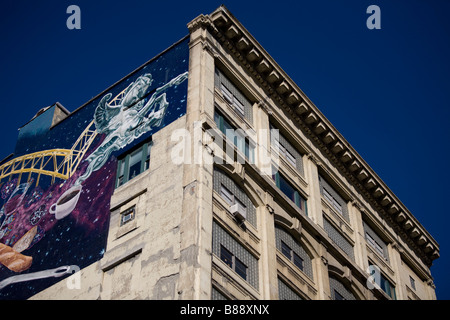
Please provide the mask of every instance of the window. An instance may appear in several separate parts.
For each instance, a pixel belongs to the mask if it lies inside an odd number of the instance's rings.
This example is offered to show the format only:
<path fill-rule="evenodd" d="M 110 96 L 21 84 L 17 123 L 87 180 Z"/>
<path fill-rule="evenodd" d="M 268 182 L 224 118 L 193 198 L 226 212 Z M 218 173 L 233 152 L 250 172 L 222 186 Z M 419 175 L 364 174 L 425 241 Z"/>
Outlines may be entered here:
<path fill-rule="evenodd" d="M 238 258 L 234 257 L 234 269 L 245 281 L 247 278 L 247 266 L 244 265 Z"/>
<path fill-rule="evenodd" d="M 293 253 L 293 261 L 296 266 L 301 270 L 303 270 L 303 259 L 298 255 L 294 252 Z"/>
<path fill-rule="evenodd" d="M 284 255 L 290 260 L 292 259 L 292 249 L 287 246 L 282 240 L 281 242 L 281 250 Z"/>
<path fill-rule="evenodd" d="M 218 69 L 216 67 L 215 74 L 215 85 L 221 92 L 223 97 L 228 104 L 236 111 L 238 115 L 245 118 L 251 122 L 253 117 L 252 112 L 252 104 L 238 88 Z"/>
<path fill-rule="evenodd" d="M 288 232 L 283 228 L 276 224 L 275 227 L 275 232 L 276 248 L 289 260 L 297 267 L 306 274 L 309 278 L 313 279 L 312 265 L 312 261 L 310 257 L 300 243 Z"/>
<path fill-rule="evenodd" d="M 253 204 L 250 198 L 244 190 L 230 177 L 222 170 L 214 167 L 213 180 L 213 188 L 216 193 L 230 206 L 231 206 L 237 203 L 240 207 L 245 208 L 246 214 L 246 221 L 250 223 L 253 227 L 257 228 L 257 223 L 256 208 Z"/>
<path fill-rule="evenodd" d="M 214 117 L 214 119 L 220 131 L 225 134 L 227 140 L 233 143 L 242 154 L 244 154 L 250 163 L 255 163 L 255 144 L 250 141 L 248 137 L 242 136 L 242 130 L 236 130 L 220 112 L 216 111 Z"/>
<path fill-rule="evenodd" d="M 396 299 L 395 289 L 393 285 L 387 279 L 382 273 L 380 276 L 381 281 L 381 285 L 380 286 L 383 291 L 394 300 Z"/>
<path fill-rule="evenodd" d="M 135 216 L 135 207 L 133 207 L 121 213 L 120 226 L 122 226 L 129 222 L 133 220 Z"/>
<path fill-rule="evenodd" d="M 411 288 L 414 290 L 416 290 L 415 281 L 411 276 L 409 277 L 410 279 Z"/>
<path fill-rule="evenodd" d="M 223 262 L 224 262 L 240 276 L 245 280 L 247 280 L 247 266 L 228 250 L 222 245 L 221 244 L 220 253 L 220 257 Z"/>
<path fill-rule="evenodd" d="M 332 206 L 338 213 L 343 214 L 342 205 L 338 203 L 338 202 L 324 186 L 323 191 L 323 195 L 324 197 Z"/>
<path fill-rule="evenodd" d="M 373 248 L 375 252 L 385 259 L 387 262 L 389 259 L 387 245 L 369 225 L 364 221 L 363 222 L 363 226 L 365 233 L 365 237 L 367 242 L 369 246 Z"/>
<path fill-rule="evenodd" d="M 301 270 L 303 271 L 303 259 L 296 253 L 287 245 L 282 241 L 281 242 L 281 250 L 284 255 L 291 261 Z"/>
<path fill-rule="evenodd" d="M 220 193 L 222 197 L 230 206 L 236 204 L 236 202 L 240 206 L 244 208 L 246 208 L 242 201 L 241 201 L 223 185 L 221 185 L 221 191 Z"/>
<path fill-rule="evenodd" d="M 270 123 L 271 141 L 272 145 L 275 150 L 280 155 L 286 159 L 286 161 L 296 168 L 301 175 L 303 175 L 303 168 L 302 157 L 300 153 L 292 145 L 285 137 L 283 134 L 279 133 L 277 138 L 277 135 L 272 135 L 272 130 L 279 130 Z"/>
<path fill-rule="evenodd" d="M 334 300 L 347 300 L 336 290 L 334 290 Z"/>
<path fill-rule="evenodd" d="M 149 169 L 150 160 L 150 156 L 151 142 L 145 143 L 137 149 L 126 154 L 120 157 L 118 161 L 118 171 L 117 176 L 116 187 L 119 187 L 127 182 L 131 180 L 143 172 Z"/>
<path fill-rule="evenodd" d="M 370 234 L 366 232 L 366 239 L 368 244 L 375 249 L 375 251 L 379 253 L 380 255 L 384 256 L 383 248 L 376 242 Z"/>
<path fill-rule="evenodd" d="M 226 263 L 228 266 L 232 268 L 233 266 L 233 256 L 231 252 L 226 249 L 222 244 L 221 246 L 220 253 L 220 257 L 222 261 Z"/>
<path fill-rule="evenodd" d="M 347 207 L 347 203 L 339 194 L 324 178 L 319 175 L 319 180 L 320 190 L 321 194 L 326 201 L 332 209 L 341 215 L 345 218 L 345 220 L 349 221 L 349 216 Z"/>
<path fill-rule="evenodd" d="M 257 289 L 259 281 L 258 266 L 258 259 L 249 252 L 248 250 L 220 225 L 215 221 L 213 221 L 212 236 L 212 246 L 213 254 L 222 261 L 230 268 L 241 278 L 248 282 L 252 286 Z"/>
<path fill-rule="evenodd" d="M 297 207 L 298 207 L 307 215 L 306 201 L 294 187 L 284 178 L 277 170 L 272 176 L 272 178 L 275 182 L 277 186 L 290 200 L 294 202 Z"/>
<path fill-rule="evenodd" d="M 333 300 L 355 300 L 358 298 L 353 294 L 352 290 L 343 283 L 333 275 L 330 274 L 329 276 L 330 292 L 332 301 Z"/>
<path fill-rule="evenodd" d="M 234 195 L 225 187 L 221 184 L 220 194 L 222 197 L 230 206 L 234 204 Z"/>
<path fill-rule="evenodd" d="M 383 291 L 390 297 L 394 300 L 396 300 L 395 288 L 391 282 L 379 271 L 381 269 L 377 266 L 374 267 L 377 267 L 372 269 L 377 270 L 379 270 L 376 272 L 379 272 L 379 279 L 380 283 L 378 283 L 378 284 Z M 370 261 L 369 262 L 369 266 L 374 266 Z M 377 275 L 376 277 L 375 275 L 375 279 L 378 279 Z"/>

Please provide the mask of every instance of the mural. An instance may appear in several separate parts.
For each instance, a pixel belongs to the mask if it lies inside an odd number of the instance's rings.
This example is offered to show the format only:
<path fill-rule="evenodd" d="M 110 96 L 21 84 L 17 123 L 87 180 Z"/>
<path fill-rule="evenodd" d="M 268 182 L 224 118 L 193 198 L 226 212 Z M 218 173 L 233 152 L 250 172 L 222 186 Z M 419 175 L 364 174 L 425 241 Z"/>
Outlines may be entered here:
<path fill-rule="evenodd" d="M 118 156 L 149 138 L 157 131 L 185 114 L 186 106 L 188 67 L 188 38 L 185 38 L 95 99 L 51 129 L 47 122 L 49 118 L 45 112 L 31 121 L 19 136 L 14 159 L 0 166 L 0 299 L 26 299 L 66 277 L 76 270 L 81 269 L 101 259 L 105 253 L 110 214 L 110 200 L 115 188 Z M 35 129 L 40 127 L 38 136 Z"/>

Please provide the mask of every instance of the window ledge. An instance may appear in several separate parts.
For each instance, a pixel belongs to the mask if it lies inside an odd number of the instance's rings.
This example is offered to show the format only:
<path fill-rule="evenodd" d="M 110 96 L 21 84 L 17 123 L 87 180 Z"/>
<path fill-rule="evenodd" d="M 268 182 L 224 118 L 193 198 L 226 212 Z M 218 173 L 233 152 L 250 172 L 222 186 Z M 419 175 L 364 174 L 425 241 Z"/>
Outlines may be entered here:
<path fill-rule="evenodd" d="M 143 177 L 137 177 L 134 179 L 129 181 L 125 184 L 115 190 L 111 198 L 110 209 L 111 212 L 116 210 L 134 199 L 147 192 L 147 187 L 141 188 L 135 188 L 138 190 L 130 195 L 130 192 L 132 184 L 138 184 L 139 182 L 148 172 L 145 172 L 139 175 Z M 128 192 L 123 191 L 127 190 Z M 125 188 L 121 188 L 125 186 Z"/>
<path fill-rule="evenodd" d="M 126 235 L 139 228 L 139 227 L 137 224 L 137 222 L 135 218 L 134 220 L 127 223 L 122 226 L 120 226 L 116 234 L 116 240 Z"/>

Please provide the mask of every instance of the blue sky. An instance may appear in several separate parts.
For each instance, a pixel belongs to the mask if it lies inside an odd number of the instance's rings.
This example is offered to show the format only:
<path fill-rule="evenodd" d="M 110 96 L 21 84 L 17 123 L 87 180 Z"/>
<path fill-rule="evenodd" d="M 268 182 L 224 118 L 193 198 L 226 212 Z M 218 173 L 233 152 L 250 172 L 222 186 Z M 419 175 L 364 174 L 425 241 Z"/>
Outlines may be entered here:
<path fill-rule="evenodd" d="M 243 1 L 150 1 L 129 0 L 116 2 L 100 0 L 42 1 L 2 0 L 0 4 L 0 107 L 2 111 L 0 160 L 13 152 L 19 128 L 34 116 L 38 110 L 59 101 L 71 112 L 187 34 L 186 24 L 201 13 L 208 14 L 224 3 L 342 134 L 439 243 L 441 256 L 431 268 L 437 288 L 438 299 L 450 299 L 450 282 L 446 273 L 450 266 L 447 205 L 450 175 L 448 170 L 450 133 L 450 103 L 447 95 L 450 91 L 450 18 L 450 1 L 442 0 L 388 0 Z M 381 10 L 381 30 L 369 30 L 366 26 L 367 6 L 377 4 Z M 68 30 L 66 8 L 73 3 L 81 8 L 81 30 Z"/>

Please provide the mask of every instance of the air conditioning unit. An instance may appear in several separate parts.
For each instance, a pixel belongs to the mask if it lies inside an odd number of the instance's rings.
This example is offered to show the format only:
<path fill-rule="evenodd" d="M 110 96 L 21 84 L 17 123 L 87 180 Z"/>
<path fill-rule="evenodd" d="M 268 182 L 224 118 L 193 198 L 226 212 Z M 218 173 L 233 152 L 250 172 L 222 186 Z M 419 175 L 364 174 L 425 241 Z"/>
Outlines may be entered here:
<path fill-rule="evenodd" d="M 230 206 L 230 211 L 233 216 L 239 221 L 241 222 L 245 221 L 247 216 L 246 211 L 246 207 L 245 207 L 238 203 L 234 204 L 235 205 Z"/>

